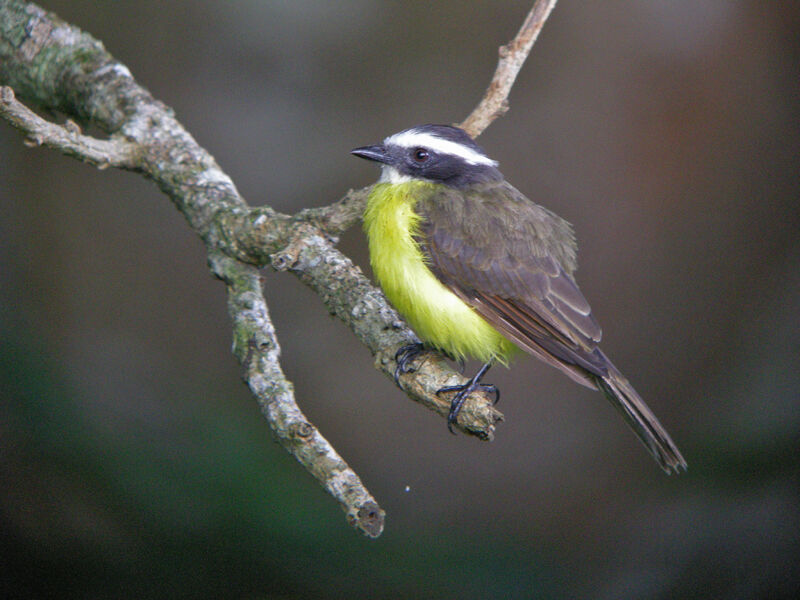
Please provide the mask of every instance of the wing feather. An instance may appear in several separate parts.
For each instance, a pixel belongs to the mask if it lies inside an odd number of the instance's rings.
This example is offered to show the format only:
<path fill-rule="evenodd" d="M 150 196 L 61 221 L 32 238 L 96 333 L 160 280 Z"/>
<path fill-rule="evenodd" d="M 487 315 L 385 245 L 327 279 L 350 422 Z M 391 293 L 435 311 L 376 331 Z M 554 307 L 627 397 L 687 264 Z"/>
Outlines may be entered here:
<path fill-rule="evenodd" d="M 601 328 L 592 314 L 590 306 L 571 277 L 575 267 L 575 243 L 570 226 L 562 219 L 530 201 L 510 185 L 501 182 L 472 190 L 468 196 L 449 188 L 441 189 L 422 201 L 418 209 L 423 217 L 418 237 L 432 272 L 448 287 L 507 337 L 528 351 L 539 355 L 543 352 L 599 375 L 603 375 L 603 363 L 596 349 L 601 337 Z"/>
<path fill-rule="evenodd" d="M 506 337 L 523 349 L 560 370 L 579 383 L 600 390 L 621 413 L 664 470 L 677 472 L 687 464 L 666 431 L 634 389 L 597 346 L 603 333 L 587 301 L 572 278 L 576 265 L 576 249 L 571 227 L 567 222 L 529 200 L 506 182 L 485 185 L 466 194 L 444 186 L 419 202 L 417 208 L 422 217 L 417 237 L 430 269 L 438 279 Z"/>

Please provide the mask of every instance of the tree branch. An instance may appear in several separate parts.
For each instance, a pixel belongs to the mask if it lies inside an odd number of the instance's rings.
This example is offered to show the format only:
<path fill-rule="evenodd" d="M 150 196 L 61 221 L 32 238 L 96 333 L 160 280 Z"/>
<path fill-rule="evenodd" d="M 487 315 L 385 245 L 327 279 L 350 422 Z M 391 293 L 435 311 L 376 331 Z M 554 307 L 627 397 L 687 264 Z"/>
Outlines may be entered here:
<path fill-rule="evenodd" d="M 346 513 L 348 521 L 368 536 L 377 537 L 383 530 L 384 513 L 353 471 L 328 442 L 306 418 L 295 402 L 293 386 L 285 377 L 279 363 L 280 349 L 262 292 L 260 278 L 256 268 L 242 263 L 219 252 L 209 254 L 209 264 L 213 273 L 227 285 L 229 312 L 233 322 L 233 351 L 245 369 L 243 377 L 259 404 L 272 430 L 282 445 L 310 472 L 314 475 L 331 495 L 339 501 Z"/>
<path fill-rule="evenodd" d="M 244 378 L 259 402 L 272 430 L 287 450 L 339 501 L 351 523 L 364 533 L 375 538 L 382 532 L 384 513 L 345 461 L 303 416 L 295 402 L 292 386 L 283 376 L 279 362 L 279 348 L 254 265 L 264 261 L 263 253 L 251 257 L 237 241 L 251 223 L 273 222 L 271 237 L 281 246 L 280 239 L 289 240 L 293 220 L 268 209 L 251 209 L 239 195 L 231 180 L 175 119 L 173 113 L 134 81 L 127 68 L 114 60 L 96 40 L 33 4 L 12 0 L 0 1 L 0 84 L 7 86 L 0 89 L 0 114 L 33 141 L 56 148 L 97 166 L 113 165 L 145 174 L 167 194 L 206 244 L 212 271 L 228 285 L 230 310 L 234 324 L 234 351 L 244 367 Z M 75 126 L 49 123 L 16 101 L 12 86 L 18 95 L 27 97 L 48 110 L 55 110 L 92 123 L 111 134 L 111 140 L 99 140 L 78 134 Z M 239 222 L 241 231 L 225 229 L 226 223 Z"/>
<path fill-rule="evenodd" d="M 25 144 L 31 146 L 44 145 L 103 169 L 110 166 L 131 169 L 136 165 L 135 146 L 121 139 L 101 140 L 81 134 L 79 126 L 73 121 L 69 120 L 62 126 L 50 123 L 29 109 L 16 99 L 12 88 L 3 86 L 0 90 L 0 114 L 13 126 L 26 135 Z"/>
<path fill-rule="evenodd" d="M 212 273 L 226 283 L 234 332 L 234 352 L 244 368 L 244 377 L 275 434 L 287 450 L 339 501 L 352 525 L 373 538 L 382 532 L 384 513 L 356 475 L 298 409 L 292 387 L 280 368 L 278 342 L 262 293 L 256 267 L 267 265 L 293 273 L 319 294 L 329 311 L 344 321 L 375 356 L 375 366 L 391 378 L 394 374 L 396 350 L 418 339 L 358 267 L 334 247 L 336 237 L 360 219 L 369 189 L 350 191 L 336 203 L 286 216 L 268 206 L 255 208 L 246 205 L 231 180 L 175 118 L 173 112 L 135 82 L 128 69 L 108 54 L 100 42 L 33 4 L 15 0 L 0 0 L 0 86 L 0 115 L 26 136 L 27 143 L 47 146 L 101 168 L 112 166 L 141 173 L 167 194 L 205 244 Z M 508 46 L 485 98 L 463 126 L 477 136 L 501 111 L 514 79 L 554 2 L 537 1 L 516 38 Z M 417 361 L 415 372 L 400 376 L 400 386 L 410 397 L 446 418 L 450 402 L 435 393 L 440 388 L 467 382 L 439 355 L 428 351 Z M 486 393 L 472 393 L 462 410 L 456 426 L 462 431 L 490 441 L 501 416 Z M 99 127 L 111 136 L 107 141 L 84 135 L 72 120 L 57 126 L 22 105 L 16 95 L 41 107 Z"/>
<path fill-rule="evenodd" d="M 516 36 L 506 45 L 499 48 L 499 60 L 493 77 L 482 100 L 469 116 L 459 126 L 474 138 L 480 135 L 492 121 L 509 110 L 508 96 L 519 72 L 525 61 L 545 22 L 558 0 L 536 0 Z"/>

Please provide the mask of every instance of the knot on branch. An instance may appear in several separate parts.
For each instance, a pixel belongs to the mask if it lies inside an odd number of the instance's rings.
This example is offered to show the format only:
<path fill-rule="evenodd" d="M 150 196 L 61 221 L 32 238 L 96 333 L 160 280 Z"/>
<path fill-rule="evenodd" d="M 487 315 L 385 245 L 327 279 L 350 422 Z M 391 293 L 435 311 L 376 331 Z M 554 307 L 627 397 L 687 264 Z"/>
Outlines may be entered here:
<path fill-rule="evenodd" d="M 315 429 L 314 426 L 307 422 L 303 421 L 299 422 L 291 423 L 289 430 L 290 435 L 295 438 L 306 439 L 310 438 L 314 433 Z"/>
<path fill-rule="evenodd" d="M 299 223 L 293 229 L 288 244 L 281 250 L 272 254 L 270 261 L 271 266 L 277 271 L 282 271 L 291 270 L 295 268 L 300 259 L 300 254 L 310 240 L 320 235 L 319 229 L 307 223 Z"/>
<path fill-rule="evenodd" d="M 272 267 L 277 271 L 284 271 L 289 269 L 295 265 L 297 261 L 297 256 L 287 251 L 283 251 L 273 255 L 270 262 Z"/>

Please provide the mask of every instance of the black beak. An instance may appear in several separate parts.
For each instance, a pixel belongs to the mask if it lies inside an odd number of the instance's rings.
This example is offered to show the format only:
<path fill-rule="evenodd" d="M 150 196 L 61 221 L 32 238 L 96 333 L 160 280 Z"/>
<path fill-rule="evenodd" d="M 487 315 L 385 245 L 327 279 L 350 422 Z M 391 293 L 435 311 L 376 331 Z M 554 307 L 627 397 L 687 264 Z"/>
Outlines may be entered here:
<path fill-rule="evenodd" d="M 386 153 L 386 148 L 382 145 L 373 145 L 371 146 L 360 147 L 352 150 L 350 153 L 362 158 L 383 163 L 387 163 L 389 159 Z"/>

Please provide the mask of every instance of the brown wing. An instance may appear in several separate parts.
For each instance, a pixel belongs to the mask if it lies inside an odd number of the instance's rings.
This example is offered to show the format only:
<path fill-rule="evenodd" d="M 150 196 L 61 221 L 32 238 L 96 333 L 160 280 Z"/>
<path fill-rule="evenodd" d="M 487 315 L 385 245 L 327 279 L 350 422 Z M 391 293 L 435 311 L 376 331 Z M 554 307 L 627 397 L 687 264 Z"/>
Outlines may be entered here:
<path fill-rule="evenodd" d="M 528 200 L 508 184 L 498 183 L 471 190 L 468 197 L 448 187 L 435 192 L 417 204 L 422 217 L 418 237 L 432 272 L 450 289 L 509 339 L 525 350 L 561 370 L 578 382 L 601 391 L 621 413 L 664 470 L 677 472 L 687 464 L 669 435 L 634 389 L 597 346 L 601 338 L 601 328 L 592 315 L 589 305 L 572 278 L 576 266 L 574 238 L 569 223 Z"/>
<path fill-rule="evenodd" d="M 418 208 L 423 217 L 419 232 L 419 239 L 432 271 L 445 285 L 470 305 L 486 320 L 522 348 L 564 371 L 574 379 L 591 387 L 597 386 L 587 372 L 600 376 L 606 375 L 606 361 L 597 348 L 601 335 L 601 328 L 591 313 L 590 306 L 571 277 L 575 267 L 575 243 L 571 228 L 567 222 L 530 201 L 507 183 L 494 183 L 471 189 L 468 196 L 449 188 L 441 189 L 419 203 Z"/>

